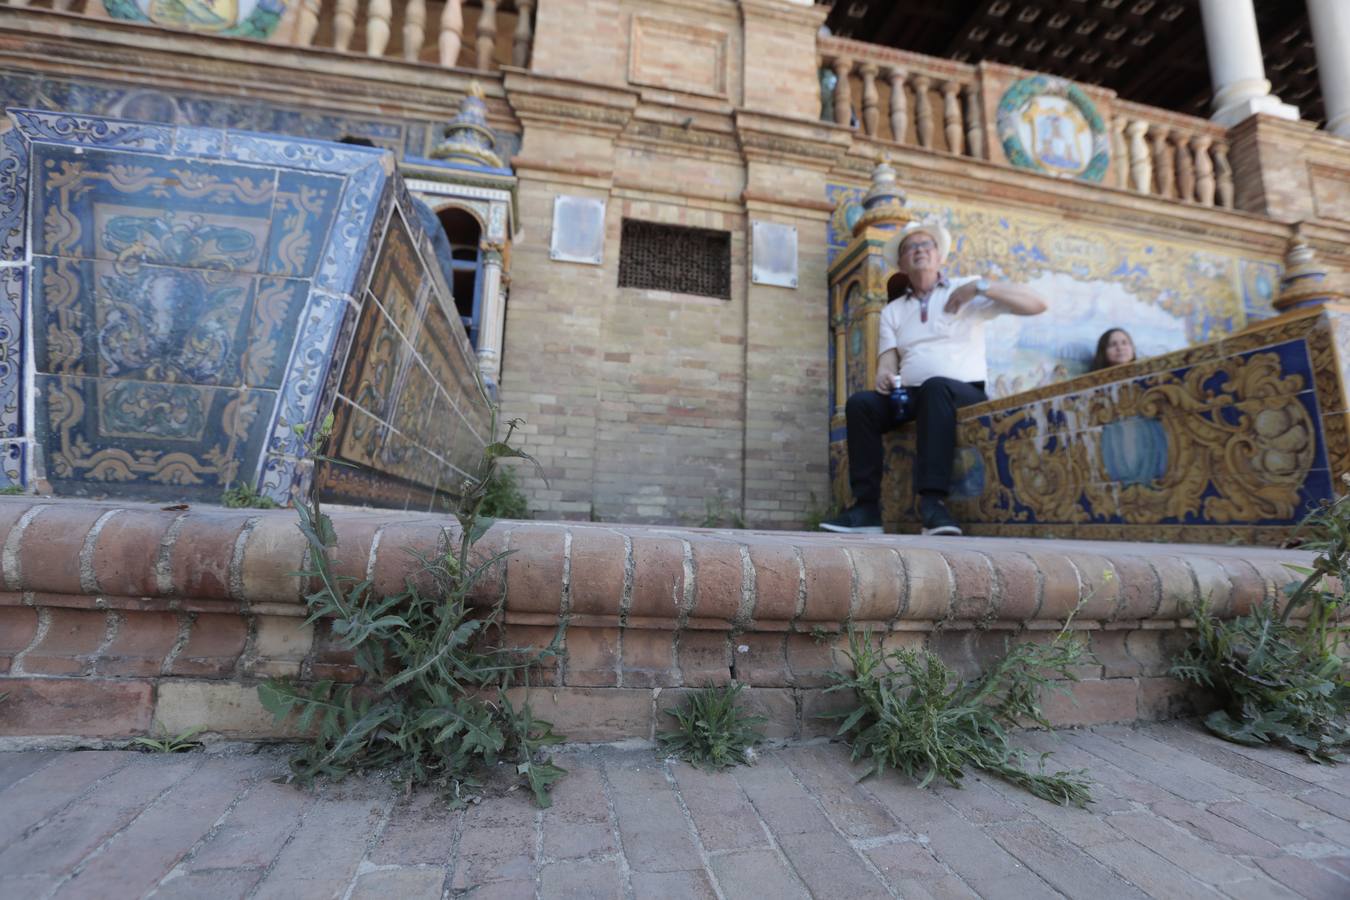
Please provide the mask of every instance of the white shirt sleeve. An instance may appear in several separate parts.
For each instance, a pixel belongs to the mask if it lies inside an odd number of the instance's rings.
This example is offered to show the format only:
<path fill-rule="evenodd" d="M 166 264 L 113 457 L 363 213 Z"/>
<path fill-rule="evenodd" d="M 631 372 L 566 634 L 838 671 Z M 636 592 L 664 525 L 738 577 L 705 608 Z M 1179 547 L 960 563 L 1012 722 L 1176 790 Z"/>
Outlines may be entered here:
<path fill-rule="evenodd" d="M 883 310 L 880 316 L 877 354 L 878 358 L 887 351 L 897 348 L 898 344 L 895 316 L 889 303 Z"/>

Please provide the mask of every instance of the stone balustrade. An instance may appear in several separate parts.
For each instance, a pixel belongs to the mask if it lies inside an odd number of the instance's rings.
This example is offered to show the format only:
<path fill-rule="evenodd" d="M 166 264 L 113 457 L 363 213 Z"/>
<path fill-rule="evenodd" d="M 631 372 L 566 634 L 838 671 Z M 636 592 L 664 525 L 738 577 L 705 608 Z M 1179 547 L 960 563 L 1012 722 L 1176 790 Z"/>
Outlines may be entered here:
<path fill-rule="evenodd" d="M 1120 188 L 1203 206 L 1234 207 L 1234 183 L 1225 129 L 1210 121 L 1124 101 L 1115 101 L 1110 124 L 1113 165 L 1109 183 Z"/>
<path fill-rule="evenodd" d="M 1009 83 L 1035 74 L 996 64 L 972 65 L 842 38 L 818 38 L 821 73 L 821 118 L 856 130 L 864 137 L 877 142 L 1013 165 L 1000 143 L 997 109 Z M 1108 135 L 1109 165 L 1102 183 L 1122 189 L 1203 206 L 1234 208 L 1234 184 L 1225 128 L 1206 120 L 1120 100 L 1111 91 L 1087 87 L 1082 95 L 1095 104 Z"/>
<path fill-rule="evenodd" d="M 495 70 L 504 64 L 527 67 L 533 38 L 533 13 L 538 0 L 477 0 L 471 3 L 460 0 L 300 0 L 289 6 L 279 19 L 251 30 L 227 29 L 223 34 L 233 37 L 256 37 L 272 43 L 329 50 L 486 71 Z M 115 18 L 99 0 L 0 0 L 5 5 L 42 9 L 103 19 Z M 191 25 L 164 24 L 171 28 L 196 31 Z M 139 19 L 140 24 L 162 24 L 152 19 Z"/>
<path fill-rule="evenodd" d="M 840 38 L 821 38 L 822 66 L 834 74 L 834 84 L 826 105 L 829 116 L 837 124 L 856 128 L 869 138 L 950 154 L 987 158 L 986 132 L 977 83 L 977 67 Z M 822 97 L 825 101 L 826 84 L 822 84 Z"/>

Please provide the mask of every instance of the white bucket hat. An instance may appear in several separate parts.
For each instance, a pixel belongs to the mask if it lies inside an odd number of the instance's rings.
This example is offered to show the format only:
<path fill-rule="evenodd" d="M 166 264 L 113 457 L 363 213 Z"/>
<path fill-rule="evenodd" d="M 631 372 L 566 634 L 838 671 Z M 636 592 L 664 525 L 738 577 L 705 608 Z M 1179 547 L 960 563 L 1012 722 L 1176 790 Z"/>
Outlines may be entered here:
<path fill-rule="evenodd" d="M 907 224 L 890 238 L 884 246 L 883 255 L 888 265 L 898 266 L 898 256 L 900 245 L 909 237 L 917 233 L 925 233 L 933 239 L 937 247 L 938 265 L 944 264 L 951 249 L 952 243 L 951 235 L 941 223 L 935 221 L 915 222 Z"/>

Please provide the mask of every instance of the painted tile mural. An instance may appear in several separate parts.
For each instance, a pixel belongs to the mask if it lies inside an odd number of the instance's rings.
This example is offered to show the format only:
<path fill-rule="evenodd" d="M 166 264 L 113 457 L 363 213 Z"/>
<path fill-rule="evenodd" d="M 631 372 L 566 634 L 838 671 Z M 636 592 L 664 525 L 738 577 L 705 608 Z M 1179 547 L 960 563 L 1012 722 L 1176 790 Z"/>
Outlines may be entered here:
<path fill-rule="evenodd" d="M 29 248 L 4 269 L 7 305 L 0 308 L 0 420 L 11 443 L 0 447 L 0 466 L 9 478 L 35 478 L 59 494 L 215 501 L 230 484 L 255 484 L 266 471 L 274 498 L 284 500 L 304 474 L 294 456 L 263 459 L 277 432 L 312 424 L 319 411 L 318 391 L 331 358 L 343 310 L 352 306 L 354 264 L 339 294 L 316 288 L 316 278 L 335 241 L 345 254 L 354 229 L 370 232 L 372 208 L 388 176 L 388 157 L 379 151 L 286 139 L 282 148 L 262 136 L 14 109 L 0 141 L 0 173 L 27 190 L 0 194 L 0 221 L 16 222 L 25 203 L 32 210 L 29 229 L 6 227 L 7 250 L 27 242 Z M 26 422 L 17 389 L 25 370 L 19 314 L 25 288 L 31 297 L 33 419 Z"/>
<path fill-rule="evenodd" d="M 1129 329 L 1141 356 L 1153 356 L 1223 336 L 1273 314 L 1271 303 L 1278 288 L 1281 269 L 1277 259 L 1247 259 L 1197 243 L 1175 240 L 1155 241 L 1126 230 L 1111 230 L 1049 215 L 1018 212 L 1014 218 L 999 208 L 943 198 L 911 194 L 907 203 L 920 218 L 939 218 L 952 231 L 954 245 L 948 268 L 958 274 L 980 274 L 1022 282 L 1040 291 L 1050 302 L 1050 311 L 1036 318 L 1001 317 L 989 333 L 990 396 L 1000 397 L 1086 373 L 1099 334 L 1116 325 Z M 852 226 L 860 212 L 861 188 L 838 184 L 827 187 L 827 200 L 835 207 L 828 229 L 830 262 L 850 242 Z"/>
<path fill-rule="evenodd" d="M 1349 331 L 1350 312 L 1329 310 L 1256 328 L 1244 334 L 965 409 L 960 416 L 950 507 L 972 534 L 1214 542 L 1279 543 L 1289 538 L 1300 520 L 1321 501 L 1331 498 L 1350 467 L 1345 386 L 1338 363 L 1337 334 Z M 892 530 L 918 530 L 911 485 L 914 439 L 912 425 L 888 436 L 883 515 Z M 845 494 L 847 473 L 840 464 L 834 477 L 837 495 Z M 843 442 L 834 442 L 832 459 L 842 453 Z"/>
<path fill-rule="evenodd" d="M 233 129 L 328 141 L 350 136 L 366 138 L 401 157 L 425 158 L 440 139 L 443 122 L 391 116 L 363 115 L 336 107 L 328 110 L 271 103 L 256 97 L 242 97 L 169 89 L 113 79 L 78 78 L 12 69 L 0 73 L 0 95 L 5 97 L 7 106 L 49 110 L 183 126 L 200 126 L 207 129 Z M 507 159 L 519 149 L 520 135 L 495 132 L 496 147 Z M 192 150 L 209 150 L 210 133 L 179 128 L 179 138 L 194 145 Z"/>
<path fill-rule="evenodd" d="M 458 321 L 449 288 L 438 267 L 430 238 L 422 228 L 411 198 L 395 184 L 386 210 L 387 226 L 376 252 L 346 362 L 335 388 L 333 456 L 356 466 L 321 464 L 316 476 L 322 495 L 333 501 L 430 508 L 445 494 L 457 492 L 463 479 L 474 472 L 484 447 L 491 438 L 491 416 L 477 373 L 476 358 Z"/>

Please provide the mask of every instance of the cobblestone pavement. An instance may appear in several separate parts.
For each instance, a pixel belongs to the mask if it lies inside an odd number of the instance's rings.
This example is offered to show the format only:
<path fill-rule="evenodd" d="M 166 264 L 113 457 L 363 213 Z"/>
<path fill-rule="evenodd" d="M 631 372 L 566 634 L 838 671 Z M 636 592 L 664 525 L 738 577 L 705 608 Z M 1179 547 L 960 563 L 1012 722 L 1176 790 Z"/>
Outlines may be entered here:
<path fill-rule="evenodd" d="M 606 747 L 570 749 L 560 759 L 571 772 L 557 787 L 553 808 L 539 812 L 518 792 L 455 813 L 427 793 L 406 797 L 386 782 L 357 778 L 309 792 L 272 781 L 285 767 L 275 751 L 242 755 L 144 755 L 125 751 L 0 753 L 0 898 L 50 897 L 266 898 L 540 898 L 1052 897 L 1350 898 L 1350 767 L 1321 768 L 1285 752 L 1242 748 L 1219 742 L 1187 723 L 1028 735 L 1028 745 L 1053 751 L 1060 764 L 1089 769 L 1098 799 L 1090 812 L 1053 806 L 993 779 L 970 778 L 964 789 L 921 789 L 895 773 L 858 783 L 843 746 L 801 745 L 765 752 L 756 766 L 710 775 L 647 751 Z"/>

